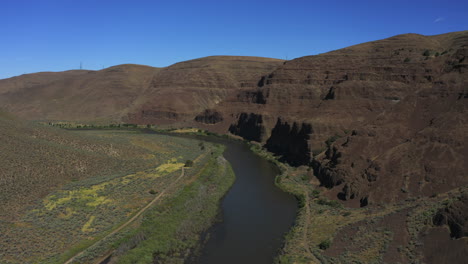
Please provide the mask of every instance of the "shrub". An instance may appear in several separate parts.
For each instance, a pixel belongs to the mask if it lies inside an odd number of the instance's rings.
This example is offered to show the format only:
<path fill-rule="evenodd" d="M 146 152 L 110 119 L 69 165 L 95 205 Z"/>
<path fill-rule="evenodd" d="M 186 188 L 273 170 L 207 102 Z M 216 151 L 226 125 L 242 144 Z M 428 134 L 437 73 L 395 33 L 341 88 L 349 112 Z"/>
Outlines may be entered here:
<path fill-rule="evenodd" d="M 186 160 L 184 167 L 192 167 L 193 165 L 193 161 L 191 160 Z"/>
<path fill-rule="evenodd" d="M 351 212 L 346 212 L 342 214 L 342 215 L 346 217 L 347 216 L 351 215 Z"/>
<path fill-rule="evenodd" d="M 423 56 L 430 56 L 430 51 L 429 50 L 425 50 L 423 54 Z"/>
<path fill-rule="evenodd" d="M 152 189 L 148 192 L 153 195 L 158 193 L 156 192 L 158 191 L 156 191 Z"/>
<path fill-rule="evenodd" d="M 312 196 L 315 198 L 319 198 L 318 197 L 320 193 L 320 190 L 316 189 L 315 188 L 312 192 Z"/>
<path fill-rule="evenodd" d="M 343 205 L 339 202 L 335 200 L 329 200 L 324 198 L 320 198 L 322 199 L 317 200 L 317 204 L 329 206 L 335 208 L 341 208 L 342 206 Z"/>
<path fill-rule="evenodd" d="M 325 240 L 321 242 L 318 246 L 320 249 L 325 250 L 329 248 L 331 244 L 330 240 Z"/>
<path fill-rule="evenodd" d="M 411 61 L 411 59 L 407 57 L 408 58 L 405 58 L 404 62 L 406 63 Z"/>

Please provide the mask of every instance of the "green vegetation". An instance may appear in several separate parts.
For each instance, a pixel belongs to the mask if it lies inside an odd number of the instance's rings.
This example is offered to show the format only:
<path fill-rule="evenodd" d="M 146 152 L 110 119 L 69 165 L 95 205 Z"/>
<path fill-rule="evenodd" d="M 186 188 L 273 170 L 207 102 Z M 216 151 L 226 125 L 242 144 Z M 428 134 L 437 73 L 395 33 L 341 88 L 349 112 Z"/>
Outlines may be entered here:
<path fill-rule="evenodd" d="M 192 167 L 193 165 L 193 161 L 191 160 L 186 160 L 184 167 Z"/>
<path fill-rule="evenodd" d="M 1 169 L 0 176 L 1 215 L 0 228 L 0 252 L 2 263 L 62 263 L 79 252 L 86 249 L 85 253 L 80 259 L 92 260 L 104 254 L 117 241 L 130 232 L 129 228 L 109 237 L 105 236 L 124 223 L 166 189 L 163 199 L 169 199 L 187 184 L 196 184 L 203 178 L 199 172 L 206 169 L 206 164 L 214 162 L 213 152 L 219 155 L 220 150 L 212 144 L 205 143 L 202 150 L 198 141 L 161 135 L 151 135 L 128 131 L 103 130 L 91 131 L 65 131 L 57 129 L 11 123 L 6 122 L 3 131 L 7 136 L 2 139 L 3 148 L 0 157 L 10 165 Z M 192 161 L 191 167 L 186 169 L 186 177 L 194 179 L 189 181 L 185 180 L 167 190 L 173 181 L 181 175 L 181 170 L 186 160 Z M 203 182 L 211 188 L 218 190 L 218 185 L 209 185 L 211 178 Z M 9 181 L 12 176 L 16 177 L 14 182 Z M 210 177 L 222 177 L 213 173 Z M 1 119 L 0 126 L 5 123 Z M 229 184 L 228 180 L 222 183 Z"/>
<path fill-rule="evenodd" d="M 405 63 L 407 63 L 411 61 L 412 60 L 408 57 L 407 56 L 404 60 Z"/>
<path fill-rule="evenodd" d="M 146 214 L 140 227 L 135 230 L 121 241 L 118 250 L 118 263 L 153 263 L 155 258 L 161 263 L 178 261 L 182 263 L 192 249 L 196 248 L 200 239 L 200 233 L 210 227 L 218 214 L 219 202 L 234 181 L 234 174 L 228 163 L 222 158 L 219 152 L 215 155 L 220 158 L 210 160 L 200 173 L 198 180 L 185 187 L 164 203 L 152 209 Z M 124 250 L 142 235 L 146 238 L 134 248 L 129 250 Z"/>
<path fill-rule="evenodd" d="M 331 241 L 329 240 L 324 240 L 326 241 L 322 241 L 318 246 L 320 249 L 325 250 L 329 248 L 331 244 Z"/>
<path fill-rule="evenodd" d="M 318 203 L 316 204 L 329 206 L 331 207 L 336 208 L 341 208 L 343 207 L 341 203 L 335 200 L 330 200 L 325 198 L 321 198 L 315 201 Z"/>

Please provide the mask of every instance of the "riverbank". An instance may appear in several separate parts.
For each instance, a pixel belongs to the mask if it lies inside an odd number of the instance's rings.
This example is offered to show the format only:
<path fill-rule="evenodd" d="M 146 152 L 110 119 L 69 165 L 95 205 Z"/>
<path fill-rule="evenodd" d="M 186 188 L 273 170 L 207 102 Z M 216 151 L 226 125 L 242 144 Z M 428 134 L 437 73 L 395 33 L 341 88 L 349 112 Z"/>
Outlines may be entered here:
<path fill-rule="evenodd" d="M 420 260 L 422 253 L 419 248 L 421 231 L 434 229 L 432 217 L 441 208 L 445 207 L 460 199 L 466 189 L 462 188 L 434 197 L 409 199 L 403 203 L 383 205 L 375 205 L 370 207 L 358 208 L 345 207 L 343 203 L 337 200 L 331 190 L 321 187 L 308 166 L 292 167 L 285 163 L 279 162 L 277 158 L 257 144 L 250 144 L 252 151 L 263 158 L 277 165 L 281 170 L 275 181 L 278 187 L 295 195 L 299 202 L 299 207 L 295 225 L 285 237 L 282 249 L 274 263 L 393 263 L 402 261 L 400 254 L 411 260 Z"/>
<path fill-rule="evenodd" d="M 216 220 L 219 210 L 219 204 L 221 199 L 229 189 L 235 180 L 235 176 L 230 165 L 222 156 L 222 148 L 218 148 L 211 159 L 200 172 L 189 179 L 190 184 L 173 194 L 172 198 L 148 211 L 140 225 L 118 242 L 111 261 L 118 263 L 183 263 L 200 245 L 200 234 L 211 226 Z"/>
<path fill-rule="evenodd" d="M 169 133 L 164 130 L 164 134 L 207 140 L 213 143 L 221 143 L 227 146 L 225 156 L 234 168 L 237 178 L 236 182 L 223 201 L 222 208 L 223 214 L 223 222 L 214 226 L 210 232 L 212 236 L 203 250 L 201 259 L 196 263 L 272 263 L 282 246 L 284 236 L 293 226 L 297 208 L 297 201 L 294 196 L 280 188 L 275 182 L 275 178 L 280 173 L 280 169 L 270 161 L 252 152 L 247 141 L 238 137 L 234 138 L 228 135 L 221 135 L 193 129 L 180 129 Z"/>

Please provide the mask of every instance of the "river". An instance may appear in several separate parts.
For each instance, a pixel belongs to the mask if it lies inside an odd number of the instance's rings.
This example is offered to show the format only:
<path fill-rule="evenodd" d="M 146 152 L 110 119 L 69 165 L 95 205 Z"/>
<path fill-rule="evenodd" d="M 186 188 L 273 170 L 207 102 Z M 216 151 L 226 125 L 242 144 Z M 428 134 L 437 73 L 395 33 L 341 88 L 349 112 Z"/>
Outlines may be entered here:
<path fill-rule="evenodd" d="M 274 183 L 274 178 L 279 172 L 278 168 L 264 159 L 253 153 L 245 143 L 239 141 L 210 137 L 196 137 L 197 139 L 226 145 L 226 149 L 223 155 L 231 164 L 236 176 L 236 181 L 223 200 L 221 205 L 222 217 L 222 222 L 216 224 L 209 230 L 209 238 L 202 251 L 200 257 L 193 263 L 209 264 L 244 263 L 272 263 L 282 245 L 284 236 L 294 223 L 297 210 L 297 201 L 293 196 L 280 190 Z"/>

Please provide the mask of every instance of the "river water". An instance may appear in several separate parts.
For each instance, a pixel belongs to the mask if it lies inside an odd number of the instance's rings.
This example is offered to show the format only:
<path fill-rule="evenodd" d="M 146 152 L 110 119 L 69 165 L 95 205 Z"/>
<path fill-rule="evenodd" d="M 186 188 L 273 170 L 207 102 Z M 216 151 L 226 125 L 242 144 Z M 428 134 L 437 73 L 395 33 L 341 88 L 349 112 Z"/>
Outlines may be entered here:
<path fill-rule="evenodd" d="M 223 155 L 231 164 L 236 176 L 236 181 L 223 200 L 221 206 L 223 222 L 216 224 L 210 229 L 209 238 L 202 251 L 201 256 L 194 262 L 203 264 L 250 263 L 272 263 L 282 244 L 284 236 L 294 223 L 297 210 L 297 201 L 293 196 L 282 191 L 274 184 L 274 178 L 280 172 L 274 165 L 254 154 L 244 142 L 210 137 L 196 137 L 200 140 L 223 144 L 227 147 Z"/>

